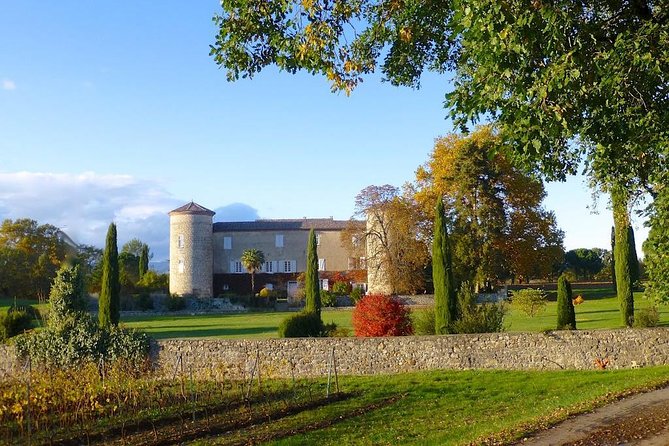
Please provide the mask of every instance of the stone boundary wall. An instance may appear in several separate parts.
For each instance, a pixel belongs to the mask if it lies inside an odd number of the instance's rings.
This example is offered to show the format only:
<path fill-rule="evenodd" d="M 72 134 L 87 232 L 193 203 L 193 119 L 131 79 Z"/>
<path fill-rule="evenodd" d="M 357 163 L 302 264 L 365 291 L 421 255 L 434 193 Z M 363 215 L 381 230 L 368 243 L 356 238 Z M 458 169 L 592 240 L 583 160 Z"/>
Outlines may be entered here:
<path fill-rule="evenodd" d="M 165 373 L 173 375 L 180 355 L 183 359 L 184 369 L 201 377 L 224 378 L 239 378 L 249 374 L 259 357 L 262 376 L 291 377 L 325 376 L 327 372 L 331 354 L 334 349 L 339 374 L 350 375 L 387 374 L 412 371 L 442 369 L 460 370 L 469 369 L 512 369 L 517 370 L 596 369 L 595 360 L 609 358 L 609 368 L 616 369 L 669 364 L 669 328 L 584 331 L 566 331 L 539 333 L 496 333 L 484 334 L 382 338 L 328 338 L 249 340 L 178 340 L 160 341 L 154 347 L 154 360 Z"/>
<path fill-rule="evenodd" d="M 333 349 L 339 374 L 348 375 L 386 374 L 412 371 L 442 369 L 460 370 L 469 369 L 512 369 L 517 370 L 596 369 L 595 360 L 609 358 L 609 368 L 616 369 L 669 364 L 669 328 L 583 331 L 562 331 L 539 333 L 495 333 L 485 334 L 382 338 L 320 338 L 252 340 L 175 340 L 157 341 L 152 348 L 153 361 L 159 372 L 166 376 L 181 372 L 181 357 L 184 372 L 202 378 L 228 379 L 248 376 L 255 366 L 258 357 L 262 377 L 305 377 L 326 375 Z M 21 367 L 14 358 L 13 347 L 0 345 L 0 376 L 17 373 Z"/>

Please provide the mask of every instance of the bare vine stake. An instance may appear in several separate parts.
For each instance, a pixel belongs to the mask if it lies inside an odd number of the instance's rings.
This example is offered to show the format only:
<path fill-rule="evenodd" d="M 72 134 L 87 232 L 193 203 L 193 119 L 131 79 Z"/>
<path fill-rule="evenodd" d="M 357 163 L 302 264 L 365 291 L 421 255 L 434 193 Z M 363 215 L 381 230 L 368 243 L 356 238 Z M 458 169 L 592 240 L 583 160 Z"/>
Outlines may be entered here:
<path fill-rule="evenodd" d="M 28 438 L 27 438 L 29 446 L 31 445 L 31 409 L 30 405 L 31 387 L 31 379 L 32 369 L 31 358 L 32 357 L 28 356 L 27 363 L 27 367 L 28 371 L 26 391 L 27 395 L 27 412 L 26 414 L 27 422 Z"/>
<path fill-rule="evenodd" d="M 331 379 L 332 371 L 332 355 L 331 355 L 328 361 L 327 381 L 326 394 L 326 398 L 329 398 L 330 392 Z"/>
<path fill-rule="evenodd" d="M 249 400 L 254 377 L 256 372 L 257 362 L 255 362 L 251 370 L 249 378 L 248 387 L 247 385 L 246 399 Z"/>
<path fill-rule="evenodd" d="M 259 394 L 262 394 L 261 377 L 260 363 L 259 348 L 257 348 L 256 353 L 256 366 L 258 370 L 257 371 L 257 378 L 258 390 Z"/>
<path fill-rule="evenodd" d="M 181 353 L 180 354 L 180 361 L 179 359 L 180 365 L 180 384 L 182 397 L 183 397 L 186 402 L 188 399 L 186 395 L 185 389 L 184 376 L 184 370 L 183 357 Z"/>
<path fill-rule="evenodd" d="M 173 373 L 173 381 L 176 377 L 179 368 L 180 363 L 182 365 L 183 360 L 182 353 L 180 352 L 178 352 L 176 356 L 175 365 Z"/>
<path fill-rule="evenodd" d="M 196 394 L 194 390 L 193 369 L 192 361 L 189 365 L 190 373 L 190 386 L 191 394 L 192 406 L 192 410 L 193 422 L 197 421 L 196 420 L 195 406 L 196 404 Z"/>
<path fill-rule="evenodd" d="M 332 351 L 332 356 L 334 369 L 335 381 L 335 385 L 336 391 L 338 394 L 340 390 L 339 385 L 338 378 L 337 363 L 337 359 L 335 353 L 335 349 L 333 346 Z"/>

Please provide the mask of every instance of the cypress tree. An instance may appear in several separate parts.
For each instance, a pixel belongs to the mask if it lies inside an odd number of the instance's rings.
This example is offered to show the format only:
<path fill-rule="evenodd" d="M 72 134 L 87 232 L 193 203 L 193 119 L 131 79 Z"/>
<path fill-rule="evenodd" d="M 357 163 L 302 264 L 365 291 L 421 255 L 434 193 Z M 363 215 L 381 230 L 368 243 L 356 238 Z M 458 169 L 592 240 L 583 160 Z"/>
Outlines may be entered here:
<path fill-rule="evenodd" d="M 149 248 L 147 244 L 143 244 L 142 249 L 140 253 L 138 269 L 139 267 L 139 279 L 141 280 L 142 278 L 148 270 L 149 258 Z"/>
<path fill-rule="evenodd" d="M 434 233 L 432 251 L 432 268 L 434 289 L 435 311 L 435 334 L 444 334 L 448 332 L 451 324 L 456 320 L 457 314 L 457 310 L 452 271 L 452 262 L 447 230 L 445 223 L 445 215 L 443 201 L 439 198 L 436 209 L 434 224 Z"/>
<path fill-rule="evenodd" d="M 630 225 L 628 229 L 629 257 L 631 281 L 633 288 L 637 284 L 640 278 L 640 271 L 638 259 L 636 250 L 635 241 L 634 231 L 632 226 Z"/>
<path fill-rule="evenodd" d="M 103 267 L 101 289 L 99 299 L 99 322 L 100 326 L 118 325 L 120 317 L 120 291 L 119 272 L 116 225 L 111 223 L 107 232 L 106 243 L 102 261 Z"/>
<path fill-rule="evenodd" d="M 574 309 L 571 285 L 563 273 L 558 279 L 557 294 L 557 330 L 568 329 L 576 329 L 575 309 Z"/>
<path fill-rule="evenodd" d="M 308 240 L 307 249 L 307 266 L 305 278 L 305 297 L 306 303 L 305 310 L 308 312 L 316 312 L 320 316 L 321 305 L 318 272 L 318 264 L 317 243 L 315 233 L 313 229 L 311 229 Z"/>
<path fill-rule="evenodd" d="M 629 212 L 627 208 L 628 200 L 628 192 L 621 187 L 617 187 L 612 190 L 611 196 L 613 207 L 615 230 L 615 247 L 614 254 L 616 278 L 617 292 L 621 314 L 622 323 L 627 326 L 632 326 L 634 321 L 634 303 L 632 290 L 630 258 L 629 221 Z"/>
<path fill-rule="evenodd" d="M 617 292 L 616 274 L 615 265 L 615 228 L 613 225 L 611 228 L 611 259 L 610 264 L 611 270 L 612 284 L 613 292 Z"/>

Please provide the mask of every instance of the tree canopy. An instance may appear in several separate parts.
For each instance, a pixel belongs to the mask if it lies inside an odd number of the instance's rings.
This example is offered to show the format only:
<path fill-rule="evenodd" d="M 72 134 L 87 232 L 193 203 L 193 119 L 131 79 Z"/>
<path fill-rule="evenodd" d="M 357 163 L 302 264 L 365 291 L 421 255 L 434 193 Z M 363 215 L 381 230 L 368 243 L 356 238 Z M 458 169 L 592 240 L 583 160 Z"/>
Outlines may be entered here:
<path fill-rule="evenodd" d="M 356 216 L 366 219 L 368 223 L 363 230 L 359 224 L 350 225 L 357 233 L 353 232 L 353 237 L 364 242 L 367 247 L 367 259 L 368 276 L 370 267 L 376 269 L 387 283 L 391 293 L 414 293 L 424 288 L 423 272 L 429 260 L 427 244 L 421 237 L 420 219 L 415 216 L 420 211 L 413 198 L 402 195 L 397 187 L 390 185 L 377 186 L 373 185 L 365 188 L 356 196 L 355 205 Z"/>
<path fill-rule="evenodd" d="M 58 269 L 68 255 L 74 254 L 74 250 L 69 247 L 62 239 L 60 229 L 50 224 L 40 224 L 34 220 L 24 218 L 15 220 L 4 220 L 0 226 L 0 295 L 33 298 L 40 296 L 46 297 Z"/>
<path fill-rule="evenodd" d="M 423 71 L 454 72 L 454 90 L 447 95 L 446 106 L 462 126 L 486 116 L 499 121 L 518 158 L 538 167 L 552 179 L 574 171 L 585 154 L 602 184 L 622 183 L 631 188 L 655 185 L 666 173 L 669 108 L 669 7 L 666 1 L 557 0 L 549 2 L 537 0 L 456 0 L 452 2 L 401 0 L 223 0 L 221 13 L 213 18 L 220 30 L 210 51 L 217 64 L 227 69 L 228 80 L 254 75 L 270 64 L 292 73 L 301 70 L 328 77 L 334 90 L 351 91 L 365 76 L 379 69 L 392 84 L 418 87 Z"/>
<path fill-rule="evenodd" d="M 554 214 L 541 206 L 546 194 L 542 182 L 535 177 L 514 166 L 498 147 L 503 143 L 490 127 L 481 127 L 468 136 L 453 134 L 438 139 L 427 163 L 417 169 L 415 197 L 427 216 L 432 213 L 437 200 L 444 200 L 453 242 L 454 273 L 458 281 L 467 281 L 480 285 L 493 284 L 502 279 L 510 278 L 526 279 L 550 276 L 554 265 L 561 263 L 563 252 L 562 244 L 563 234 L 558 228 Z"/>

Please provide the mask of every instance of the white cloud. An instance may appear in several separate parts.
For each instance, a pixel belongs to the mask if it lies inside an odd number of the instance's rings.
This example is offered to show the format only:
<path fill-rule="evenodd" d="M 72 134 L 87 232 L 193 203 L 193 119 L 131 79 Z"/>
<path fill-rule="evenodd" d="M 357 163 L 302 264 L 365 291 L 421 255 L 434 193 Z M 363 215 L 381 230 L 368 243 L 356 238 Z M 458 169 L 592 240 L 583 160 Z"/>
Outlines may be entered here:
<path fill-rule="evenodd" d="M 4 90 L 8 90 L 11 91 L 16 89 L 16 85 L 14 81 L 7 79 L 3 79 L 2 83 L 2 87 Z"/>
<path fill-rule="evenodd" d="M 119 241 L 119 246 L 131 238 L 138 238 L 149 244 L 157 261 L 168 257 L 169 218 L 166 213 L 184 203 L 172 197 L 159 183 L 122 175 L 102 175 L 91 172 L 79 174 L 65 174 L 22 172 L 0 173 L 0 218 L 30 218 L 42 223 L 50 223 L 63 229 L 77 242 L 102 247 L 109 222 L 117 222 Z"/>
<path fill-rule="evenodd" d="M 39 173 L 24 171 L 9 173 L 0 173 L 0 219 L 32 218 L 42 224 L 47 223 L 60 227 L 78 243 L 103 247 L 108 226 L 113 221 L 117 224 L 119 248 L 129 239 L 138 238 L 148 244 L 154 256 L 153 261 L 162 261 L 169 257 L 169 211 L 182 205 L 187 201 L 174 198 L 160 183 L 125 175 L 106 175 L 89 172 L 78 174 Z M 233 203 L 216 209 L 218 221 L 254 220 L 259 217 L 257 210 L 243 203 Z"/>

